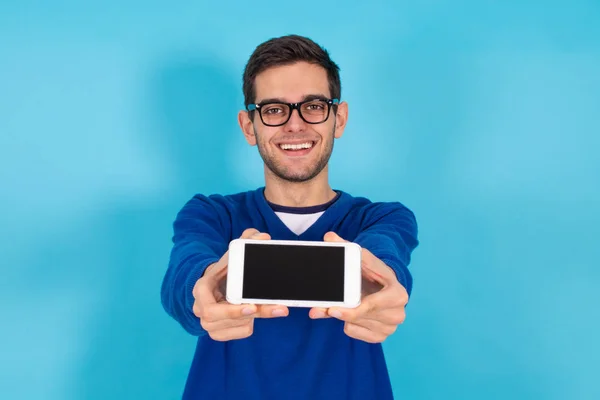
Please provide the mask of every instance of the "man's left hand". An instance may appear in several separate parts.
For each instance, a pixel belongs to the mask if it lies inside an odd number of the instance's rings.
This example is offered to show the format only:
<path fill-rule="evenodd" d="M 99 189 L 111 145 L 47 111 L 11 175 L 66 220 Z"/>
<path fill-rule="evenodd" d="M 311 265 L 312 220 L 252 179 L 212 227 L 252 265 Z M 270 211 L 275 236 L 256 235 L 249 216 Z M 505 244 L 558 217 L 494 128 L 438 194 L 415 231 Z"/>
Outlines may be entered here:
<path fill-rule="evenodd" d="M 349 308 L 335 307 L 328 309 L 316 308 L 310 309 L 309 316 L 314 319 L 333 317 L 345 322 L 344 332 L 350 337 L 370 343 L 380 343 L 396 331 L 397 327 L 405 321 L 405 307 L 408 301 L 408 294 L 404 287 L 399 283 L 393 270 L 368 250 L 363 248 L 362 255 L 363 296 L 360 305 L 356 308 Z M 324 241 L 336 242 L 345 241 L 333 232 L 329 232 L 324 237 Z"/>

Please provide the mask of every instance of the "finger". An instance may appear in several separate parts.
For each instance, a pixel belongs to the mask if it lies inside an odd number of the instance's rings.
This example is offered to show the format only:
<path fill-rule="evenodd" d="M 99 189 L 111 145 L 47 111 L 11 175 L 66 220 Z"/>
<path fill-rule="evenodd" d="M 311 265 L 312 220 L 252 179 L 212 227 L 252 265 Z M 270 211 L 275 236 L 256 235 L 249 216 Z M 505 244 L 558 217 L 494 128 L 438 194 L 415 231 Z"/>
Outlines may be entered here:
<path fill-rule="evenodd" d="M 248 239 L 255 235 L 260 233 L 257 229 L 251 228 L 247 228 L 249 229 L 244 230 L 241 236 L 242 239 Z"/>
<path fill-rule="evenodd" d="M 220 260 L 215 263 L 208 266 L 205 271 L 204 276 L 211 279 L 218 280 L 224 278 L 227 273 L 228 261 L 228 257 L 229 253 L 227 250 L 223 256 L 222 256 Z"/>
<path fill-rule="evenodd" d="M 203 319 L 202 318 L 200 322 L 202 327 L 208 332 L 212 332 L 237 327 L 243 326 L 249 324 L 254 317 L 255 316 L 248 316 L 238 319 L 228 319 L 212 322 Z"/>
<path fill-rule="evenodd" d="M 197 281 L 192 293 L 195 300 L 193 306 L 193 313 L 200 319 L 204 313 L 205 308 L 209 306 L 217 303 L 214 293 L 214 284 L 209 280 L 202 278 Z"/>
<path fill-rule="evenodd" d="M 346 323 L 344 327 L 344 332 L 350 337 L 370 343 L 381 343 L 388 337 L 383 334 L 378 332 L 372 331 L 364 327 L 350 323 Z"/>
<path fill-rule="evenodd" d="M 259 230 L 252 228 L 250 228 L 245 230 L 242 234 L 241 238 L 244 239 L 266 240 L 270 240 L 271 236 L 267 233 L 262 233 L 258 231 Z"/>
<path fill-rule="evenodd" d="M 384 285 L 367 277 L 363 275 L 361 282 L 361 296 L 364 297 L 376 293 L 380 291 L 384 288 Z"/>
<path fill-rule="evenodd" d="M 327 315 L 334 318 L 347 322 L 353 322 L 363 317 L 368 314 L 369 310 L 361 305 L 354 309 L 335 307 L 333 307 L 327 310 Z"/>
<path fill-rule="evenodd" d="M 388 325 L 397 326 L 405 322 L 406 316 L 405 307 L 396 307 L 393 308 L 382 310 L 363 316 L 354 320 L 353 323 L 358 323 L 363 320 L 371 320 L 379 322 Z"/>
<path fill-rule="evenodd" d="M 243 339 L 248 337 L 252 335 L 253 331 L 253 319 L 252 322 L 246 325 L 216 331 L 212 332 L 209 332 L 209 336 L 214 340 L 219 341 L 226 341 Z"/>
<path fill-rule="evenodd" d="M 390 303 L 387 297 L 384 297 L 380 294 L 385 290 L 390 290 L 386 288 L 374 294 L 366 296 L 361 300 L 361 304 L 357 308 L 334 307 L 328 309 L 328 315 L 347 322 L 353 322 L 361 318 L 367 317 L 386 307 L 391 307 L 397 305 L 394 303 Z"/>
<path fill-rule="evenodd" d="M 332 318 L 328 315 L 328 310 L 325 308 L 312 308 L 309 312 L 309 317 L 313 319 L 314 319 Z"/>
<path fill-rule="evenodd" d="M 201 313 L 200 318 L 208 322 L 213 322 L 230 319 L 239 319 L 257 314 L 257 306 L 249 304 L 245 305 L 233 305 L 226 303 L 217 303 L 215 304 L 209 304 L 208 306 L 204 306 Z"/>
<path fill-rule="evenodd" d="M 340 310 L 339 318 L 333 309 L 329 314 L 329 315 L 343 321 L 358 324 L 362 321 L 368 320 L 384 324 L 384 325 L 397 326 L 405 322 L 406 314 L 404 307 L 397 307 L 395 308 L 383 310 L 378 312 L 374 311 L 370 313 L 360 314 L 345 313 Z"/>
<path fill-rule="evenodd" d="M 392 286 L 385 287 L 378 291 L 363 298 L 363 302 L 370 306 L 371 311 L 376 311 L 389 309 L 399 307 L 404 307 L 408 302 L 408 294 L 403 286 L 399 283 Z"/>
<path fill-rule="evenodd" d="M 394 271 L 382 261 L 367 249 L 362 248 L 361 265 L 361 269 L 364 276 L 371 280 L 373 280 L 383 284 L 390 284 L 398 281 Z"/>
<path fill-rule="evenodd" d="M 260 305 L 257 317 L 262 318 L 273 318 L 284 317 L 289 315 L 289 310 L 286 306 L 274 305 Z"/>
<path fill-rule="evenodd" d="M 330 231 L 331 232 L 327 232 L 324 236 L 324 241 L 329 242 L 348 242 L 342 238 L 334 232 Z"/>
<path fill-rule="evenodd" d="M 354 322 L 346 323 L 361 327 L 378 334 L 384 335 L 385 337 L 389 336 L 395 332 L 397 328 L 397 323 L 396 325 L 384 323 L 380 321 L 369 319 L 363 319 L 358 320 Z"/>
<path fill-rule="evenodd" d="M 328 315 L 337 319 L 349 322 L 352 322 L 365 317 L 374 312 L 377 311 L 378 303 L 371 298 L 375 295 L 365 296 L 361 301 L 361 303 L 357 308 L 334 307 L 328 309 Z"/>

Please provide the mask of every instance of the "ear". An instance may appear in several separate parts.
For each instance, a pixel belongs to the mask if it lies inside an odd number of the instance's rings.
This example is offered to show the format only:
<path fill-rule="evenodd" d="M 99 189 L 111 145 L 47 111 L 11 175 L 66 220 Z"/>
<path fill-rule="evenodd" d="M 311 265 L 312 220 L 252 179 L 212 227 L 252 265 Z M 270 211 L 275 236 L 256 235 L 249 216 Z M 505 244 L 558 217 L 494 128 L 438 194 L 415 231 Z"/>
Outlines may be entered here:
<path fill-rule="evenodd" d="M 337 107 L 337 111 L 335 115 L 335 138 L 338 139 L 342 137 L 347 122 L 348 114 L 348 104 L 345 102 L 341 102 Z"/>
<path fill-rule="evenodd" d="M 248 111 L 243 110 L 238 113 L 238 122 L 246 140 L 251 146 L 255 146 L 257 144 L 252 120 L 250 119 Z"/>

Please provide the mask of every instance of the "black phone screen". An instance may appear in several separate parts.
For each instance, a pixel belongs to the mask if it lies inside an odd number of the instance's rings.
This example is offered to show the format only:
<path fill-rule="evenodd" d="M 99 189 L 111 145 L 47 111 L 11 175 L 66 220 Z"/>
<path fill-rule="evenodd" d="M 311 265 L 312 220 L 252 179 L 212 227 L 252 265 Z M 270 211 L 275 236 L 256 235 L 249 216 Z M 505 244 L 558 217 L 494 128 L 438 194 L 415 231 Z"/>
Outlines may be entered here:
<path fill-rule="evenodd" d="M 344 301 L 344 281 L 345 247 L 335 247 L 296 245 L 255 244 L 246 243 L 245 248 L 242 297 L 252 299 L 315 301 Z"/>

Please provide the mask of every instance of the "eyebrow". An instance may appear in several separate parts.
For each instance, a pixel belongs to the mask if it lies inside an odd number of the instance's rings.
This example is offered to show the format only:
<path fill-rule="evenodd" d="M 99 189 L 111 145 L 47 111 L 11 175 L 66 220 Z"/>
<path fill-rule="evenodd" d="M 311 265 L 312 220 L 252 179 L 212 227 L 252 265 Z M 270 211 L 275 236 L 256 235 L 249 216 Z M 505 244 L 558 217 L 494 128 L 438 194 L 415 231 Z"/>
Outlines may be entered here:
<path fill-rule="evenodd" d="M 327 100 L 330 99 L 326 96 L 322 94 L 310 94 L 304 96 L 301 101 L 322 100 Z M 264 99 L 259 102 L 256 103 L 258 104 L 273 103 L 288 103 L 288 102 L 280 98 L 266 98 L 268 99 Z"/>

